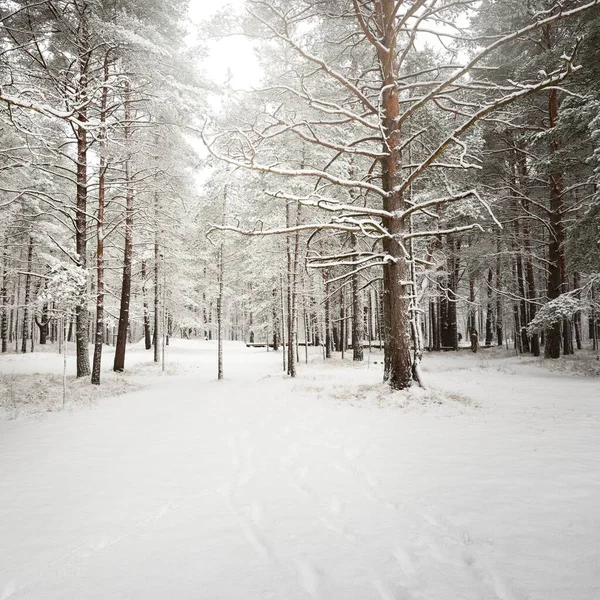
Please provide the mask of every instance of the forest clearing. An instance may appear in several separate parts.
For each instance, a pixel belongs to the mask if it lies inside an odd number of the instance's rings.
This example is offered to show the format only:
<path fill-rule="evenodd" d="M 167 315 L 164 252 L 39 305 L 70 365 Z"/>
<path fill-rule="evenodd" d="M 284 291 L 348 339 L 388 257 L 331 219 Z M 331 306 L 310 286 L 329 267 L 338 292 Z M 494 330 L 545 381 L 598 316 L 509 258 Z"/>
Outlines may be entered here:
<path fill-rule="evenodd" d="M 598 379 L 567 372 L 549 372 L 539 360 L 526 364 L 509 354 L 446 353 L 425 359 L 425 374 L 432 389 L 391 392 L 381 381 L 381 352 L 358 368 L 351 361 L 327 363 L 314 353 L 295 381 L 281 371 L 281 354 L 227 343 L 224 358 L 232 375 L 218 382 L 214 372 L 215 343 L 176 340 L 169 355 L 171 375 L 143 361 L 143 349 L 130 349 L 150 386 L 116 398 L 0 423 L 1 501 L 0 597 L 4 600 L 78 598 L 336 599 L 543 600 L 596 600 L 600 586 L 597 543 L 600 533 L 597 511 L 600 475 Z M 48 373 L 60 373 L 60 361 L 38 360 L 18 355 L 8 368 L 25 373 L 35 364 Z"/>

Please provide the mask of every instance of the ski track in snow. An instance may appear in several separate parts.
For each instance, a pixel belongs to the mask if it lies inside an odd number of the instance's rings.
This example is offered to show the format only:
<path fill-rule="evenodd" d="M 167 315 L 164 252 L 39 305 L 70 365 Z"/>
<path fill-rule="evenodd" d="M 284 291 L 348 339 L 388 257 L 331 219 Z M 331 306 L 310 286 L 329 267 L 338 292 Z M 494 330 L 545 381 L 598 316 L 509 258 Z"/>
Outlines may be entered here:
<path fill-rule="evenodd" d="M 232 346 L 231 355 L 239 357 L 240 381 L 217 382 L 194 375 L 158 382 L 154 390 L 107 402 L 99 409 L 49 416 L 45 421 L 0 425 L 9 435 L 5 444 L 0 436 L 0 464 L 7 464 L 11 486 L 0 489 L 0 529 L 8 531 L 8 543 L 0 557 L 0 600 L 42 600 L 74 597 L 155 599 L 192 596 L 199 585 L 205 599 L 244 600 L 271 598 L 330 600 L 565 600 L 564 590 L 573 588 L 573 600 L 596 600 L 600 574 L 591 557 L 586 527 L 599 534 L 593 513 L 567 515 L 561 512 L 578 501 L 585 511 L 598 484 L 587 493 L 581 478 L 600 474 L 598 461 L 582 441 L 565 460 L 566 471 L 557 471 L 554 445 L 592 439 L 600 411 L 583 397 L 582 408 L 526 397 L 545 381 L 538 371 L 533 384 L 517 371 L 511 377 L 509 402 L 482 385 L 489 382 L 491 369 L 452 369 L 453 362 L 443 356 L 443 387 L 471 395 L 483 404 L 481 409 L 452 408 L 420 414 L 339 406 L 326 398 L 328 386 L 335 385 L 336 369 L 316 363 L 306 369 L 324 390 L 318 397 L 276 375 L 276 357 Z M 38 504 L 36 486 L 26 479 L 56 468 L 42 454 L 56 452 L 55 462 L 71 462 L 79 479 L 87 479 L 83 494 L 103 494 L 102 481 L 112 481 L 113 464 L 124 480 L 113 492 L 127 494 L 122 514 L 101 513 L 97 525 L 84 522 L 85 505 L 73 504 L 72 520 L 82 522 L 55 543 L 51 516 L 66 520 L 69 511 L 51 504 L 52 488 L 44 488 Z M 160 563 L 172 554 L 185 564 L 201 566 L 195 577 L 171 572 Z M 377 383 L 377 371 L 340 369 L 340 377 Z M 138 562 L 112 581 L 106 565 L 125 564 L 133 556 Z M 527 480 L 541 469 L 549 472 L 536 486 L 548 485 L 538 498 Z M 19 516 L 16 506 L 30 514 L 38 533 L 28 532 L 25 518 L 13 525 L 9 515 Z M 98 433 L 99 445 L 76 432 L 81 425 L 93 439 L 95 429 L 105 427 L 111 434 Z M 581 556 L 563 548 L 563 531 L 568 531 Z M 142 459 L 146 442 L 156 447 L 149 462 Z M 86 595 L 86 581 L 97 581 L 95 595 Z M 30 441 L 49 436 L 40 453 Z M 543 498 L 547 517 L 538 517 L 537 503 Z M 545 393 L 550 393 L 562 380 L 553 376 Z M 106 497 L 115 510 L 120 501 L 112 492 Z M 563 519 L 552 536 L 545 525 Z M 72 438 L 64 449 L 52 436 Z M 78 452 L 91 466 L 78 466 Z M 553 568 L 536 558 L 542 551 Z M 562 573 L 558 565 L 566 559 L 572 560 Z M 503 430 L 496 441 L 492 434 L 497 426 Z M 68 484 L 76 494 L 79 481 Z"/>

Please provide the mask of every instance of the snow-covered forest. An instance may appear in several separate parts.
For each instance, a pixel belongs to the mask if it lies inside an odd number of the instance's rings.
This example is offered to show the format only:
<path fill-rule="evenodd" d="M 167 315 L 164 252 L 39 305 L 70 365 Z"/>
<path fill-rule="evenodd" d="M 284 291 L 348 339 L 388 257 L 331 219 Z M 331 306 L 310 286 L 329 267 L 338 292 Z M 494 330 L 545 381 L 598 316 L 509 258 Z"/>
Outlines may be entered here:
<path fill-rule="evenodd" d="M 199 0 L 0 0 L 0 600 L 68 598 L 265 598 L 347 600 L 594 600 L 600 596 L 598 499 L 600 470 L 600 0 L 239 0 L 227 5 Z"/>

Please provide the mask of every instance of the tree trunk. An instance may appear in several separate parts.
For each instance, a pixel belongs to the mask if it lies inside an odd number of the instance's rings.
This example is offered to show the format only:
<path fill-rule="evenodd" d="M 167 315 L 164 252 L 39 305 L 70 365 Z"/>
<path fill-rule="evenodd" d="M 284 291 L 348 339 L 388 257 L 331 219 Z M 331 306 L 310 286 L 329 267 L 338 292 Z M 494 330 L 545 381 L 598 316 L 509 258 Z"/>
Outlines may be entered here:
<path fill-rule="evenodd" d="M 340 340 L 339 342 L 342 361 L 345 355 L 345 349 L 347 337 L 346 317 L 345 294 L 345 286 L 342 286 L 340 290 L 340 301 L 339 308 L 340 324 L 339 328 L 340 330 Z"/>
<path fill-rule="evenodd" d="M 8 350 L 8 269 L 8 245 L 6 241 L 3 248 L 2 273 L 2 277 L 0 281 L 0 301 L 1 305 L 0 324 L 1 352 L 5 354 Z"/>
<path fill-rule="evenodd" d="M 391 236 L 383 238 L 383 251 L 394 260 L 387 261 L 383 267 L 384 339 L 384 380 L 388 382 L 391 388 L 401 390 L 411 386 L 413 378 L 410 342 L 409 309 L 407 283 L 409 271 L 405 253 L 399 241 L 404 233 L 404 220 L 397 215 L 405 208 L 404 196 L 400 190 L 403 182 L 402 163 L 402 133 L 399 118 L 401 114 L 397 81 L 398 57 L 396 24 L 394 16 L 396 0 L 382 0 L 375 6 L 375 15 L 381 36 L 377 45 L 378 59 L 383 79 L 382 96 L 382 129 L 385 135 L 384 151 L 387 155 L 382 161 L 382 185 L 387 194 L 383 199 L 383 208 L 392 215 L 383 218 L 383 225 Z"/>
<path fill-rule="evenodd" d="M 96 255 L 97 279 L 96 302 L 96 316 L 94 350 L 91 380 L 92 385 L 100 385 L 101 367 L 104 334 L 104 237 L 106 172 L 108 167 L 105 152 L 105 131 L 101 128 L 100 133 L 98 197 L 98 207 L 96 233 L 97 243 Z M 105 85 L 102 91 L 100 121 L 104 126 L 107 118 L 108 89 Z M 104 83 L 108 84 L 109 74 L 109 55 L 107 50 L 105 56 L 103 69 L 104 73 Z"/>
<path fill-rule="evenodd" d="M 218 256 L 218 293 L 216 309 L 217 315 L 217 344 L 218 380 L 222 380 L 224 376 L 223 369 L 223 312 L 224 290 L 225 260 L 225 247 L 223 237 L 221 239 Z M 224 226 L 226 218 L 228 188 L 226 184 L 223 193 L 223 199 L 221 221 Z"/>
<path fill-rule="evenodd" d="M 597 324 L 597 316 L 595 300 L 596 296 L 595 291 L 595 285 L 592 284 L 591 289 L 591 295 L 592 307 L 591 314 L 589 318 L 589 336 L 592 341 L 592 350 L 597 352 L 598 348 L 598 338 L 597 333 L 598 329 Z"/>
<path fill-rule="evenodd" d="M 81 125 L 75 126 L 77 142 L 76 193 L 76 210 L 75 227 L 76 249 L 78 264 L 82 269 L 87 269 L 87 219 L 88 173 L 88 141 L 87 130 L 83 124 L 87 121 L 87 109 L 83 108 L 76 114 Z M 78 378 L 90 376 L 90 367 L 88 341 L 89 317 L 87 305 L 87 282 L 75 307 L 76 325 L 76 373 Z M 85 100 L 87 96 L 88 80 L 91 54 L 88 50 L 88 31 L 86 17 L 82 16 L 79 34 L 78 48 L 79 84 L 78 90 L 81 100 Z"/>
<path fill-rule="evenodd" d="M 297 276 L 299 257 L 299 232 L 296 232 L 293 243 L 290 235 L 287 236 L 287 318 L 288 341 L 287 346 L 288 352 L 287 371 L 291 378 L 296 376 L 297 354 L 296 350 L 297 332 L 297 286 L 298 276 Z M 293 226 L 291 215 L 291 205 L 289 201 L 286 205 L 286 222 L 288 227 Z M 298 202 L 295 220 L 295 225 L 300 224 L 301 204 Z"/>
<path fill-rule="evenodd" d="M 144 331 L 145 349 L 149 351 L 152 347 L 152 343 L 150 323 L 149 308 L 147 296 L 147 289 L 146 285 L 147 275 L 147 265 L 146 260 L 142 260 L 141 267 L 142 284 L 143 306 L 143 319 Z"/>
<path fill-rule="evenodd" d="M 133 241 L 133 211 L 134 199 L 133 180 L 131 160 L 132 156 L 129 154 L 126 159 L 125 166 L 126 199 L 125 220 L 124 251 L 120 305 L 118 329 L 113 370 L 117 372 L 124 372 L 130 307 L 132 275 Z M 124 132 L 126 151 L 132 153 L 130 148 L 132 133 L 131 90 L 128 83 L 125 90 L 125 121 Z"/>
<path fill-rule="evenodd" d="M 459 269 L 458 251 L 460 247 L 460 243 L 453 240 L 449 240 L 449 255 L 447 265 L 447 272 L 446 293 L 441 299 L 440 305 L 441 333 L 441 346 L 446 349 L 458 350 L 457 304 L 457 293 L 458 289 Z"/>
<path fill-rule="evenodd" d="M 283 371 L 287 372 L 286 336 L 286 323 L 285 304 L 284 277 L 282 272 L 280 279 L 280 291 L 281 329 L 282 357 L 282 363 Z"/>
<path fill-rule="evenodd" d="M 502 346 L 504 342 L 503 337 L 503 324 L 502 301 L 500 292 L 501 286 L 501 243 L 499 235 L 497 238 L 496 270 L 495 274 L 496 288 L 496 327 L 497 345 Z"/>
<path fill-rule="evenodd" d="M 50 331 L 50 321 L 48 312 L 49 308 L 48 303 L 44 303 L 42 307 L 42 314 L 40 319 L 35 318 L 35 322 L 39 330 L 39 342 L 42 346 L 47 344 L 48 339 Z"/>
<path fill-rule="evenodd" d="M 218 380 L 222 380 L 224 376 L 223 371 L 223 316 L 222 312 L 224 289 L 224 245 L 222 241 L 219 248 L 218 263 L 218 295 L 216 305 L 217 327 L 217 353 L 218 371 L 217 376 Z"/>
<path fill-rule="evenodd" d="M 31 276 L 33 253 L 33 238 L 29 234 L 27 254 L 27 271 L 25 277 L 24 307 L 23 316 L 21 353 L 27 353 L 27 341 L 29 338 L 30 326 L 30 321 L 29 314 L 30 316 Z"/>
<path fill-rule="evenodd" d="M 279 316 L 277 290 L 275 286 L 273 290 L 272 322 L 273 324 L 273 345 L 274 351 L 278 351 L 279 347 L 279 335 L 281 324 L 280 326 Z"/>
<path fill-rule="evenodd" d="M 562 215 L 563 209 L 563 196 L 564 186 L 562 172 L 557 171 L 550 174 L 550 233 L 548 248 L 548 284 L 547 293 L 549 301 L 556 298 L 563 292 L 564 230 Z M 556 359 L 560 357 L 561 341 L 561 323 L 557 322 L 546 330 L 545 357 Z M 550 93 L 548 112 L 551 130 L 555 128 L 558 117 L 558 92 L 553 89 Z M 550 159 L 555 159 L 559 149 L 557 139 L 551 138 L 550 143 Z"/>
<path fill-rule="evenodd" d="M 328 270 L 324 270 L 323 272 L 325 303 L 324 309 L 325 315 L 325 358 L 331 358 L 332 345 L 331 324 L 331 312 L 329 288 L 329 274 Z"/>
<path fill-rule="evenodd" d="M 582 350 L 582 336 L 581 311 L 577 311 L 574 317 L 574 326 L 575 330 L 576 346 L 578 350 Z M 580 289 L 581 285 L 581 277 L 580 273 L 576 271 L 573 276 L 573 283 L 576 296 L 579 300 L 581 297 Z"/>
<path fill-rule="evenodd" d="M 361 300 L 359 284 L 359 276 L 355 269 L 352 275 L 352 338 L 353 360 L 357 362 L 363 361 L 364 357 L 363 345 L 364 333 L 364 329 L 363 308 Z M 355 252 L 358 250 L 356 235 L 352 234 L 352 246 Z"/>
<path fill-rule="evenodd" d="M 493 273 L 491 267 L 488 271 L 487 284 L 487 293 L 486 316 L 485 328 L 486 332 L 485 335 L 485 345 L 489 347 L 492 345 L 493 339 L 493 333 L 492 324 L 493 316 L 492 295 Z"/>
<path fill-rule="evenodd" d="M 78 157 L 77 170 L 76 217 L 75 221 L 76 229 L 76 250 L 78 257 L 78 265 L 84 270 L 87 266 L 87 159 L 87 152 L 88 148 L 87 133 L 84 127 L 80 126 L 77 129 L 77 153 Z M 90 375 L 88 339 L 89 316 L 87 306 L 87 284 L 75 306 L 76 328 L 76 350 L 77 378 L 86 377 Z M 79 120 L 86 121 L 85 110 L 79 114 Z"/>
<path fill-rule="evenodd" d="M 529 320 L 531 321 L 535 318 L 537 311 L 537 307 L 534 301 L 532 301 L 536 296 L 535 275 L 534 277 L 533 263 L 531 255 L 531 248 L 528 233 L 526 239 L 526 244 L 528 244 L 528 254 L 526 260 L 526 275 L 529 299 L 530 299 L 529 310 Z M 534 356 L 540 356 L 540 340 L 539 333 L 535 332 L 532 336 L 531 341 L 531 351 Z"/>
<path fill-rule="evenodd" d="M 529 338 L 527 332 L 528 316 L 527 312 L 528 306 L 526 295 L 522 256 L 520 251 L 515 248 L 516 253 L 515 258 L 515 264 L 518 293 L 520 297 L 518 312 L 519 320 L 516 324 L 520 339 L 520 347 L 523 353 L 529 353 L 530 349 Z"/>
<path fill-rule="evenodd" d="M 160 288 L 159 284 L 160 266 L 160 235 L 158 222 L 159 216 L 159 199 L 158 192 L 155 192 L 154 197 L 154 330 L 153 334 L 154 348 L 154 363 L 160 363 L 160 320 L 159 316 L 160 300 Z M 209 339 L 212 339 L 212 330 L 209 328 Z M 211 317 L 212 312 L 209 312 L 209 324 Z"/>

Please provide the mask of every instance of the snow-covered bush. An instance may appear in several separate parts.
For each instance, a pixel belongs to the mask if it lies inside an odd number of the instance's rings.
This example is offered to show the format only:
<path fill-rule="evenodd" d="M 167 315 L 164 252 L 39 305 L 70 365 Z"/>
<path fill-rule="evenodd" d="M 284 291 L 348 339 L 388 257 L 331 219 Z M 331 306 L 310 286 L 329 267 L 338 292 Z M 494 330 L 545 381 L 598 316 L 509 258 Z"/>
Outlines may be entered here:
<path fill-rule="evenodd" d="M 566 293 L 561 295 L 557 298 L 550 301 L 539 309 L 535 317 L 528 325 L 528 333 L 532 335 L 551 327 L 560 322 L 565 318 L 571 318 L 576 313 L 586 308 L 586 304 L 571 294 Z"/>
<path fill-rule="evenodd" d="M 87 274 L 86 269 L 76 265 L 57 263 L 51 269 L 46 289 L 41 296 L 41 299 L 48 302 L 53 301 L 59 310 L 66 312 L 72 310 L 86 293 L 87 287 Z"/>

